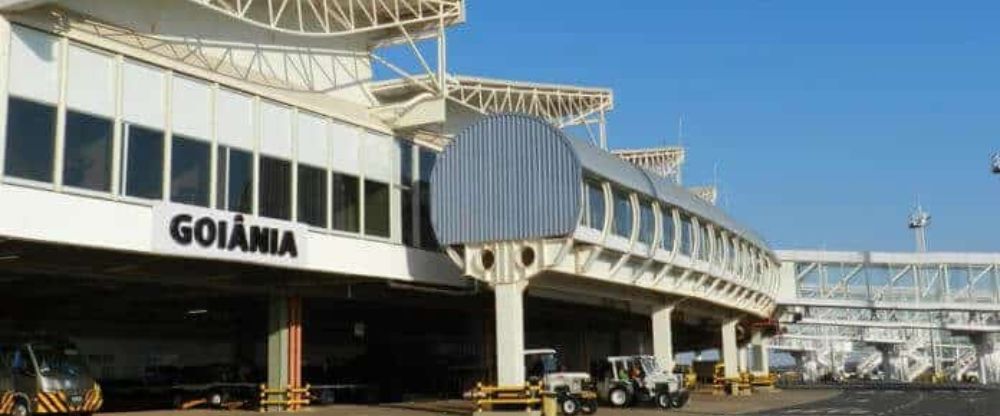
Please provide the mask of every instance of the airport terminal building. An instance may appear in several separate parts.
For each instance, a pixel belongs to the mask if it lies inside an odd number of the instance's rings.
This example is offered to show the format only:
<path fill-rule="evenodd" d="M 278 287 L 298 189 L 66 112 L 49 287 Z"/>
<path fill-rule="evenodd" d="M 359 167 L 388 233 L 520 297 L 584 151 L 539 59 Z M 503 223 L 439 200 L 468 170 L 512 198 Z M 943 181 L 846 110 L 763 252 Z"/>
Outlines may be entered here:
<path fill-rule="evenodd" d="M 0 333 L 42 332 L 66 336 L 76 343 L 99 379 L 110 386 L 149 384 L 166 372 L 220 365 L 236 367 L 246 380 L 277 386 L 321 385 L 362 386 L 383 401 L 416 395 L 455 396 L 478 381 L 512 384 L 524 381 L 524 347 L 556 347 L 569 367 L 585 371 L 607 355 L 643 353 L 673 364 L 675 352 L 720 348 L 734 375 L 738 367 L 767 370 L 766 324 L 780 290 L 777 259 L 762 238 L 674 181 L 605 151 L 604 115 L 614 105 L 610 90 L 452 75 L 447 72 L 446 28 L 466 22 L 462 0 L 155 0 L 0 0 L 0 318 Z M 413 53 L 415 75 L 380 53 L 389 47 Z M 569 137 L 559 127 L 600 126 L 593 142 Z M 377 67 L 395 76 L 378 80 Z"/>

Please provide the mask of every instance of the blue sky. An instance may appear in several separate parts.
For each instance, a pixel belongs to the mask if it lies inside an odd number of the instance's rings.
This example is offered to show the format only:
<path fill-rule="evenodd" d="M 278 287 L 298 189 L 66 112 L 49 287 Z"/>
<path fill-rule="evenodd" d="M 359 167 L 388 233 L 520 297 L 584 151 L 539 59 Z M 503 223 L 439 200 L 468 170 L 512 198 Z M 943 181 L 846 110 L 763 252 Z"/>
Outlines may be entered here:
<path fill-rule="evenodd" d="M 691 185 L 713 182 L 713 167 L 717 162 L 723 207 L 766 237 L 777 248 L 810 248 L 876 250 L 913 250 L 913 240 L 905 221 L 917 195 L 934 217 L 928 240 L 931 250 L 1000 251 L 1000 177 L 988 174 L 988 157 L 1000 144 L 1000 2 L 842 1 L 697 1 L 469 0 L 467 23 L 449 33 L 449 68 L 454 73 L 525 80 L 611 87 L 615 90 L 616 107 L 609 119 L 610 147 L 643 147 L 676 143 L 676 121 L 682 114 L 685 120 L 684 145 L 689 149 L 684 182 Z"/>

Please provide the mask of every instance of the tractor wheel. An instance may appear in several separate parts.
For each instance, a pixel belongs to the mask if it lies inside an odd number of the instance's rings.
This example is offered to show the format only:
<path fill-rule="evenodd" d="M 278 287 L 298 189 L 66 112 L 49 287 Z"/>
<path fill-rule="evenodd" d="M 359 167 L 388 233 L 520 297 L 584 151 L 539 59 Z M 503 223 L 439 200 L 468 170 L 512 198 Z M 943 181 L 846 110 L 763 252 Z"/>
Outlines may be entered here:
<path fill-rule="evenodd" d="M 610 404 L 614 407 L 622 408 L 628 406 L 629 402 L 629 394 L 625 388 L 620 387 L 616 387 L 611 390 L 608 397 Z"/>
<path fill-rule="evenodd" d="M 678 409 L 684 407 L 688 401 L 690 397 L 688 392 L 684 391 L 677 394 L 670 395 L 670 407 Z"/>
<path fill-rule="evenodd" d="M 11 416 L 30 416 L 31 414 L 30 408 L 27 402 L 23 399 L 17 399 L 11 411 Z"/>
<path fill-rule="evenodd" d="M 563 415 L 568 416 L 574 416 L 578 414 L 581 410 L 581 405 L 577 398 L 570 397 L 566 397 L 560 404 L 560 409 Z"/>
<path fill-rule="evenodd" d="M 587 399 L 582 401 L 581 402 L 581 412 L 586 415 L 590 415 L 596 413 L 598 408 L 598 404 L 597 399 Z"/>
<path fill-rule="evenodd" d="M 669 393 L 665 392 L 661 392 L 656 395 L 655 400 L 658 407 L 662 409 L 668 409 L 672 407 L 672 402 Z"/>

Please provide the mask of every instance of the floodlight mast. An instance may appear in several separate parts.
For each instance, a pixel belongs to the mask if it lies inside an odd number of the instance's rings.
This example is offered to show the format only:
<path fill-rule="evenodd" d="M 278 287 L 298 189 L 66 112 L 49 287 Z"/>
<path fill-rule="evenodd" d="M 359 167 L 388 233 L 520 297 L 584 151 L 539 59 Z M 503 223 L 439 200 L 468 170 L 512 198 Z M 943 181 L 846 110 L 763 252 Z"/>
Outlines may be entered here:
<path fill-rule="evenodd" d="M 926 229 L 930 224 L 931 215 L 924 211 L 918 201 L 915 209 L 911 214 L 909 218 L 908 227 L 914 230 L 915 234 L 916 246 L 916 252 L 926 252 Z"/>

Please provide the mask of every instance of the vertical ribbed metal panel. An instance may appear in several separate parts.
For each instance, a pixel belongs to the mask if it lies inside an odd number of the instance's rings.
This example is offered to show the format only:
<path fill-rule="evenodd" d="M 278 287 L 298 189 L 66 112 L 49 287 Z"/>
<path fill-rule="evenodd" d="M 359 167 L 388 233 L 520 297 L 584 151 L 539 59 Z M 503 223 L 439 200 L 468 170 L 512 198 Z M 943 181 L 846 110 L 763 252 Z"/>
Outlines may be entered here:
<path fill-rule="evenodd" d="M 575 230 L 580 211 L 582 174 L 581 165 L 564 134 L 543 120 L 523 115 L 505 114 L 485 117 L 465 129 L 445 149 L 439 157 L 431 177 L 431 195 L 432 221 L 438 240 L 443 244 L 512 240 L 568 235 Z"/>

